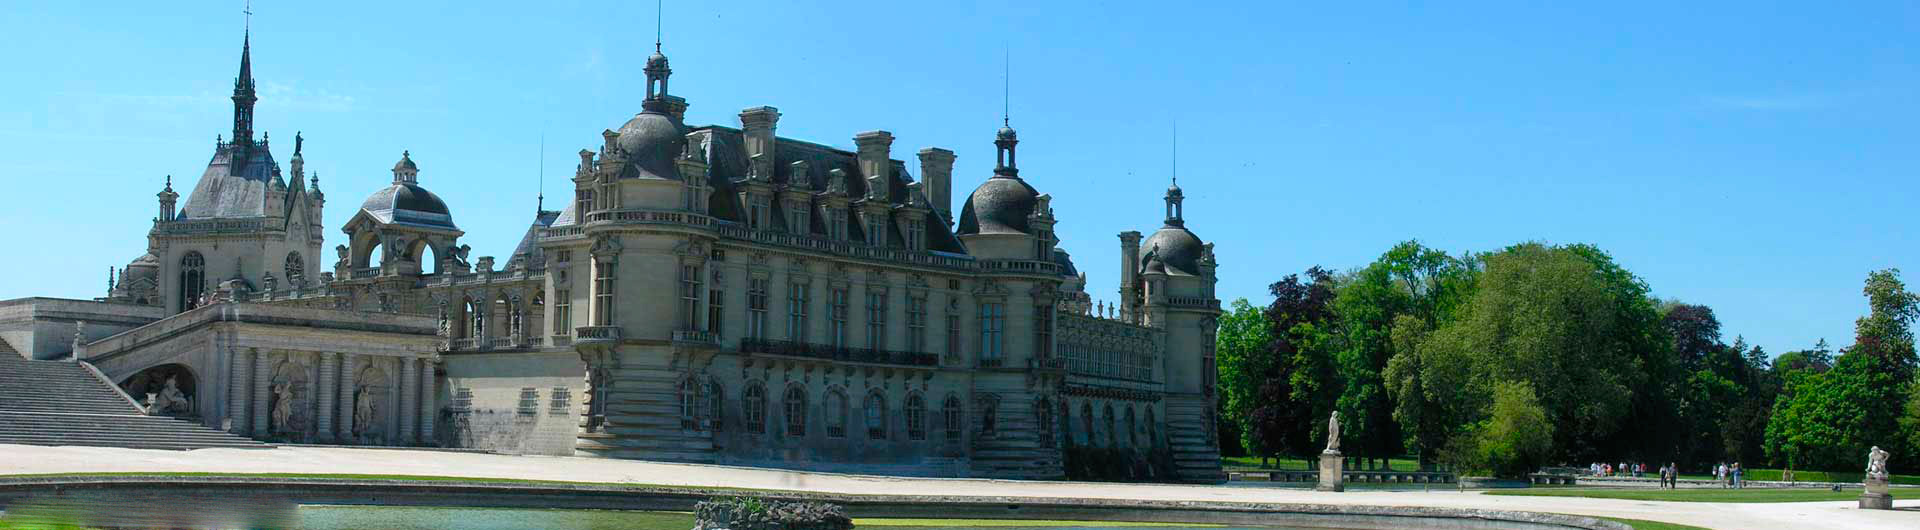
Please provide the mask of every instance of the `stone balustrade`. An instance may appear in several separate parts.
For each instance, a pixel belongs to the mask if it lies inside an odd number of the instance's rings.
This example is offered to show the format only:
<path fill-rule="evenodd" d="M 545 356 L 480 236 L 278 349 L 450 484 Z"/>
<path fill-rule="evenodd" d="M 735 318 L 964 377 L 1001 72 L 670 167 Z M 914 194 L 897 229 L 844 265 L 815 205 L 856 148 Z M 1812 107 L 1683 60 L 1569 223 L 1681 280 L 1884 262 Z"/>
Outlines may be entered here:
<path fill-rule="evenodd" d="M 574 344 L 608 344 L 620 342 L 622 336 L 622 329 L 616 326 L 588 326 L 575 328 Z"/>
<path fill-rule="evenodd" d="M 1398 483 L 1421 484 L 1457 483 L 1457 477 L 1451 472 L 1392 471 L 1382 470 L 1369 471 L 1357 470 L 1348 470 L 1341 473 L 1346 483 Z M 1315 470 L 1245 470 L 1228 472 L 1229 480 L 1317 483 L 1320 473 Z"/>
<path fill-rule="evenodd" d="M 740 352 L 809 358 L 845 362 L 931 367 L 939 365 L 939 356 L 928 353 L 841 347 L 800 342 L 757 339 L 743 339 L 740 344 Z"/>

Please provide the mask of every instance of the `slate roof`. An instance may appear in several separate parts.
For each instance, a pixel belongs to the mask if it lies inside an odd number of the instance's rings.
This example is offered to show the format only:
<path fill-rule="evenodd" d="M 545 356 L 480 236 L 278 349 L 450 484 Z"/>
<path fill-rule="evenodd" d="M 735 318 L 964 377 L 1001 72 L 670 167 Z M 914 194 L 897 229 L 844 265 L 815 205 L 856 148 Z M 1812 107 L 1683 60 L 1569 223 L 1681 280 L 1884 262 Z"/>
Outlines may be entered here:
<path fill-rule="evenodd" d="M 260 217 L 265 215 L 266 192 L 270 183 L 279 170 L 266 143 L 262 142 L 257 145 L 230 143 L 219 145 L 207 168 L 190 194 L 183 209 L 183 217 L 191 219 Z"/>

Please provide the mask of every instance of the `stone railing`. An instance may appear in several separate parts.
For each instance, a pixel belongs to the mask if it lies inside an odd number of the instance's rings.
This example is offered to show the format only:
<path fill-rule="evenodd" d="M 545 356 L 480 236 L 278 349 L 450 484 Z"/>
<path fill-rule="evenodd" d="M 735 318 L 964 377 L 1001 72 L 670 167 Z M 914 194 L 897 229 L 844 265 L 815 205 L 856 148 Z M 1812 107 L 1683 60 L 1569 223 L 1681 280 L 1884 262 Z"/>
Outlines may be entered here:
<path fill-rule="evenodd" d="M 939 365 L 939 356 L 928 353 L 841 347 L 809 343 L 748 338 L 740 341 L 740 350 L 744 353 L 757 353 L 830 360 L 834 361 L 931 367 Z"/>
<path fill-rule="evenodd" d="M 454 338 L 449 340 L 447 349 L 450 351 L 472 351 L 478 349 L 479 339 L 468 337 L 470 338 Z"/>
<path fill-rule="evenodd" d="M 678 345 L 701 347 L 712 347 L 717 346 L 717 341 L 716 334 L 710 331 L 696 330 L 676 330 L 672 332 L 672 342 Z"/>
<path fill-rule="evenodd" d="M 584 234 L 584 228 L 575 224 L 570 226 L 557 227 L 544 229 L 543 237 L 551 238 L 555 238 L 575 236 L 580 236 Z"/>
<path fill-rule="evenodd" d="M 260 231 L 266 227 L 265 218 L 251 218 L 247 219 L 216 219 L 160 222 L 158 227 L 160 232 L 164 234 L 195 234 L 218 233 L 247 233 Z"/>
<path fill-rule="evenodd" d="M 555 335 L 551 337 L 552 346 L 558 348 L 570 347 L 573 345 L 574 341 L 573 337 L 565 335 Z"/>
<path fill-rule="evenodd" d="M 1062 266 L 1057 263 L 1049 261 L 1029 260 L 979 260 L 978 265 L 980 271 L 987 272 L 1003 272 L 1060 276 L 1063 272 Z"/>
<path fill-rule="evenodd" d="M 1220 307 L 1219 299 L 1204 297 L 1176 296 L 1169 296 L 1167 300 L 1168 305 L 1172 307 L 1191 308 L 1216 309 Z"/>
<path fill-rule="evenodd" d="M 1067 364 L 1066 359 L 1058 358 L 1030 358 L 1028 361 L 1029 369 L 1037 371 L 1065 371 Z"/>
<path fill-rule="evenodd" d="M 712 217 L 702 214 L 680 211 L 641 209 L 596 210 L 585 215 L 586 224 L 605 222 L 651 224 L 668 224 L 701 227 L 711 226 L 714 222 Z"/>
<path fill-rule="evenodd" d="M 620 341 L 622 337 L 621 327 L 613 326 L 588 326 L 575 328 L 574 344 L 597 344 L 616 343 Z"/>
<path fill-rule="evenodd" d="M 362 279 L 378 277 L 381 273 L 381 267 L 369 267 L 367 268 L 359 268 L 351 270 L 349 276 L 350 279 Z"/>

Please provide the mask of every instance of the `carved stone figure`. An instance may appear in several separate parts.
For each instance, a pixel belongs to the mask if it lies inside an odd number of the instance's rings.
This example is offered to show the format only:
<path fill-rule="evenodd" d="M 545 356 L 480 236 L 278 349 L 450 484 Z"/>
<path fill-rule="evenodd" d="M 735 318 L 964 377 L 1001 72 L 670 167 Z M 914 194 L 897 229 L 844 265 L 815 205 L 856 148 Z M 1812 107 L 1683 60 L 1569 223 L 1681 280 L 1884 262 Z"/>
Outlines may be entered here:
<path fill-rule="evenodd" d="M 347 245 L 341 244 L 343 245 L 337 245 L 335 249 L 338 257 L 338 266 L 343 267 L 348 265 L 350 261 L 350 250 Z"/>
<path fill-rule="evenodd" d="M 1875 445 L 1870 451 L 1868 464 L 1866 469 L 1867 479 L 1870 480 L 1887 481 L 1889 477 L 1887 469 L 1887 461 L 1889 457 L 1889 453 Z"/>
<path fill-rule="evenodd" d="M 355 409 L 353 417 L 352 433 L 356 439 L 362 439 L 366 437 L 371 429 L 374 413 L 374 405 L 369 386 L 363 385 L 356 390 L 355 397 Z"/>
<path fill-rule="evenodd" d="M 271 409 L 271 416 L 272 424 L 270 429 L 274 432 L 290 432 L 292 428 L 291 423 L 293 412 L 293 394 L 291 382 L 274 383 L 271 388 L 274 395 L 274 402 Z"/>
<path fill-rule="evenodd" d="M 163 389 L 156 393 L 149 393 L 148 408 L 148 415 L 182 415 L 189 414 L 192 409 L 190 399 L 178 387 L 176 378 L 168 376 Z"/>
<path fill-rule="evenodd" d="M 1334 411 L 1330 417 L 1328 425 L 1328 440 L 1325 452 L 1332 453 L 1337 453 L 1340 449 L 1340 428 L 1339 415 L 1338 411 Z"/>

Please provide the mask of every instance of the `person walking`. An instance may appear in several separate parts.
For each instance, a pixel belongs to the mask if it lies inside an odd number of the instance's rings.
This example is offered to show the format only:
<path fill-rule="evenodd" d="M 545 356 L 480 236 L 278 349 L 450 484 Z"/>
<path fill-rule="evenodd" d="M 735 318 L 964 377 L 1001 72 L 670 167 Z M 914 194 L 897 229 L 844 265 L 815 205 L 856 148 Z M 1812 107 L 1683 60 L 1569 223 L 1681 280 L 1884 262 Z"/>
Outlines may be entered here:
<path fill-rule="evenodd" d="M 1668 466 L 1670 471 L 1670 475 L 1669 479 L 1670 485 L 1670 489 L 1677 489 L 1677 476 L 1678 474 L 1677 463 L 1670 462 Z"/>
<path fill-rule="evenodd" d="M 1735 462 L 1733 465 L 1733 473 L 1734 489 L 1744 489 L 1744 471 L 1739 463 Z"/>

